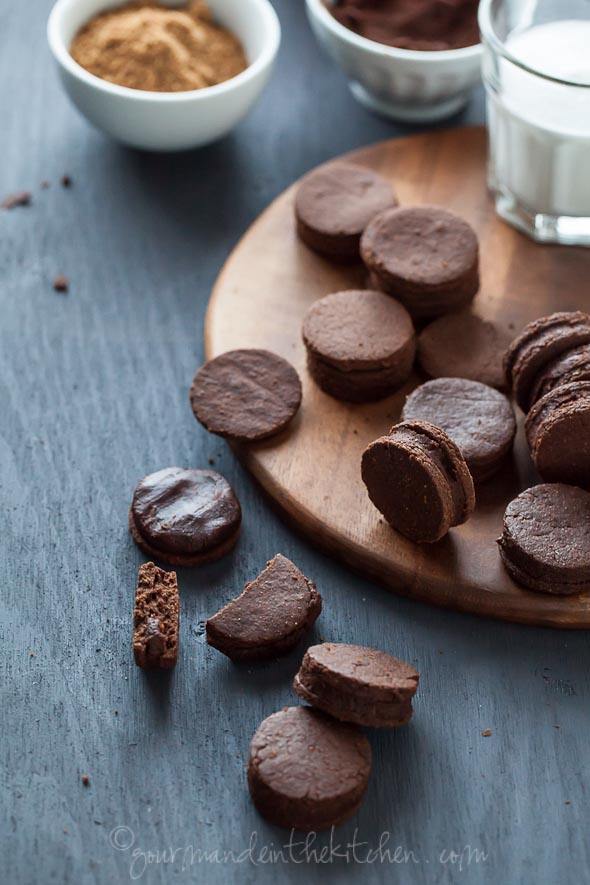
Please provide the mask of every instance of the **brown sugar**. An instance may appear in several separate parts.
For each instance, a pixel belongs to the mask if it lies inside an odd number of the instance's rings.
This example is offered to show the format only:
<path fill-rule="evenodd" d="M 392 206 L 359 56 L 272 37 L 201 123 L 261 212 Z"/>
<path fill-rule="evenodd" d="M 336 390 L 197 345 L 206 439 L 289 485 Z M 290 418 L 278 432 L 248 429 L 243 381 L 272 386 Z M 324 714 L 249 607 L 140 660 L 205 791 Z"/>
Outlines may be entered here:
<path fill-rule="evenodd" d="M 178 8 L 164 7 L 151 0 L 145 2 L 133 2 L 98 15 L 89 21 L 74 38 L 70 52 L 75 61 L 91 73 L 105 80 L 134 89 L 163 92 L 185 91 L 199 89 L 223 82 L 235 76 L 248 66 L 242 45 L 229 31 L 215 24 L 210 11 L 204 0 L 193 0 L 187 5 Z"/>

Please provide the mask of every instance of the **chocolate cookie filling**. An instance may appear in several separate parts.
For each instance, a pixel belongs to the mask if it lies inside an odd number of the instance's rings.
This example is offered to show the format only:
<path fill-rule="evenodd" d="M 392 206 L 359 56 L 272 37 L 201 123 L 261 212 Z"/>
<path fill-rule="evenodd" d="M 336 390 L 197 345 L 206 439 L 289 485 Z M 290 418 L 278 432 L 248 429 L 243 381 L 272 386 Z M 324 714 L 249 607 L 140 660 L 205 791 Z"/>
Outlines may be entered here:
<path fill-rule="evenodd" d="M 327 0 L 327 5 L 333 16 L 346 27 L 364 37 L 386 45 L 412 50 L 435 51 L 454 49 L 475 45 L 480 42 L 477 14 L 478 10 L 478 0 L 333 0 Z"/>

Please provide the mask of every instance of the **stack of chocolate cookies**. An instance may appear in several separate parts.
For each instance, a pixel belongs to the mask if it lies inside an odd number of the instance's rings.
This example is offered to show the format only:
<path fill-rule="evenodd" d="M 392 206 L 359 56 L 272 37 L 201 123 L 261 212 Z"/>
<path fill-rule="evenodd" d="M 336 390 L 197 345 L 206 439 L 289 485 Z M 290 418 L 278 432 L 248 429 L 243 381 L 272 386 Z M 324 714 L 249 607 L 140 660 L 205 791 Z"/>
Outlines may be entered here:
<path fill-rule="evenodd" d="M 248 767 L 248 784 L 254 804 L 262 815 L 274 824 L 288 828 L 315 831 L 335 826 L 348 818 L 358 809 L 368 784 L 372 762 L 370 745 L 359 726 L 395 728 L 407 724 L 412 716 L 412 700 L 418 686 L 419 674 L 413 667 L 383 652 L 359 646 L 337 643 L 324 643 L 308 648 L 294 682 L 294 691 L 312 706 L 287 707 L 264 720 L 252 738 Z"/>

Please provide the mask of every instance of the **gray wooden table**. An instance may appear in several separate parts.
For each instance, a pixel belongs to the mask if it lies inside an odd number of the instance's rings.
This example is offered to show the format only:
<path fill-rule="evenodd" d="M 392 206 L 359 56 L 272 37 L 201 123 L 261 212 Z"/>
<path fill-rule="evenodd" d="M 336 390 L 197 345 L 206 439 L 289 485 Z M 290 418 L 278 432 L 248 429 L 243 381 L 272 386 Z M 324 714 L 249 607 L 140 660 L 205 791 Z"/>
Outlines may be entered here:
<path fill-rule="evenodd" d="M 187 387 L 202 355 L 202 320 L 210 288 L 224 258 L 242 232 L 274 196 L 305 171 L 334 154 L 406 131 L 371 116 L 352 101 L 343 77 L 321 56 L 307 28 L 301 0 L 276 0 L 285 36 L 275 77 L 254 113 L 225 141 L 200 151 L 176 156 L 152 156 L 121 149 L 90 129 L 69 106 L 58 85 L 45 45 L 44 27 L 51 0 L 0 4 L 0 195 L 24 188 L 33 191 L 32 206 L 0 214 L 0 494 L 2 665 L 2 882 L 11 883 L 205 882 L 308 883 L 355 879 L 368 882 L 570 883 L 588 881 L 588 705 L 590 658 L 587 635 L 512 626 L 449 613 L 397 598 L 321 555 L 285 527 L 223 444 L 196 425 L 187 403 Z M 204 643 L 204 621 L 278 550 L 292 558 L 320 587 L 326 605 L 314 636 L 380 646 L 416 663 L 423 675 L 414 722 L 397 733 L 372 734 L 374 773 L 366 801 L 356 818 L 336 832 L 329 856 L 316 853 L 331 840 L 284 848 L 289 835 L 265 824 L 255 813 L 246 790 L 244 766 L 250 736 L 263 717 L 294 700 L 289 686 L 302 650 L 280 661 L 250 668 L 234 666 Z M 131 490 L 142 475 L 167 465 L 206 465 L 209 458 L 232 481 L 244 505 L 244 533 L 234 556 L 206 569 L 182 571 L 182 656 L 171 679 L 147 679 L 132 663 L 129 641 L 134 582 L 141 555 L 127 536 L 126 519 Z M 483 120 L 483 99 L 478 95 L 459 123 Z M 61 272 L 72 279 L 69 295 L 54 293 L 51 280 Z M 74 180 L 70 190 L 59 185 L 63 173 Z M 269 849 L 282 852 L 270 864 Z"/>

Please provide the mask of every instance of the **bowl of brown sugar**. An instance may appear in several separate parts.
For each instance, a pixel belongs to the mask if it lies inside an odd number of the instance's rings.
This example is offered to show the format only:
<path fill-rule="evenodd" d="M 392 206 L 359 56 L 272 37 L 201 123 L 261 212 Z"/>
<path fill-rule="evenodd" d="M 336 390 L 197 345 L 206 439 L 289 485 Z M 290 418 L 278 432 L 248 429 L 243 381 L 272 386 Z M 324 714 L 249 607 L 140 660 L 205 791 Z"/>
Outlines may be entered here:
<path fill-rule="evenodd" d="M 121 0 L 57 0 L 48 21 L 48 41 L 68 96 L 89 122 L 118 141 L 137 148 L 156 151 L 172 151 L 198 147 L 223 137 L 247 114 L 268 81 L 280 42 L 280 25 L 269 0 L 192 0 L 182 3 L 165 0 L 135 0 L 121 5 Z"/>

